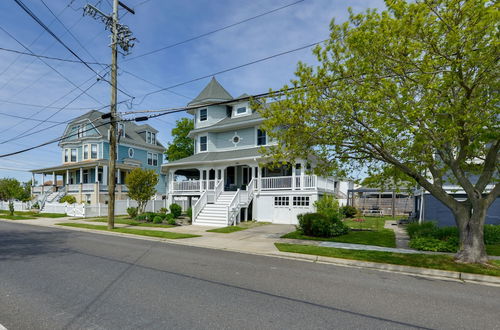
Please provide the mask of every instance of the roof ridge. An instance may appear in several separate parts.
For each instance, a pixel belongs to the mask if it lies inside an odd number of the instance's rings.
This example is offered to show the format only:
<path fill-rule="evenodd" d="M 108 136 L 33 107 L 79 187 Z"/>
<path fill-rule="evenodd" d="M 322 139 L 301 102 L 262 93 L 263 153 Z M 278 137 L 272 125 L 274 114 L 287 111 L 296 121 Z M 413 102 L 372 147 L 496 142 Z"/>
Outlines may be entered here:
<path fill-rule="evenodd" d="M 233 99 L 230 93 L 217 81 L 214 76 L 210 81 L 199 94 L 195 99 L 188 103 L 188 105 L 196 105 L 202 103 L 205 101 L 228 101 Z"/>

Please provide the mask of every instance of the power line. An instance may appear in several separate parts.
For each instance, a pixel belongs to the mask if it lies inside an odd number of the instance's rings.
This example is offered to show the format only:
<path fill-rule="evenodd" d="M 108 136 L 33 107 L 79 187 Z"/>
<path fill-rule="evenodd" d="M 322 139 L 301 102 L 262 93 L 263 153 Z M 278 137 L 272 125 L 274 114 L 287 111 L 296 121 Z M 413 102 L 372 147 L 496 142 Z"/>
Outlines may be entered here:
<path fill-rule="evenodd" d="M 292 6 L 304 1 L 306 0 L 300 0 L 286 5 L 260 14 L 237 22 L 214 30 L 192 37 L 160 48 L 155 50 L 150 51 L 136 56 L 130 57 L 123 61 L 128 61 L 142 57 L 146 56 L 171 48 L 175 47 L 179 45 L 187 43 L 191 41 L 199 39 L 212 34 L 216 33 L 247 22 L 278 11 Z"/>
<path fill-rule="evenodd" d="M 47 120 L 43 120 L 32 118 L 19 116 L 12 114 L 4 113 L 0 112 L 0 116 L 1 115 L 9 117 L 22 119 L 27 120 L 35 121 L 40 122 L 55 123 L 62 124 L 62 122 L 52 121 Z"/>
<path fill-rule="evenodd" d="M 0 99 L 0 103 L 7 103 L 12 104 L 25 106 L 29 107 L 33 107 L 47 109 L 59 109 L 62 107 L 58 107 L 46 105 L 40 105 L 28 103 L 18 102 L 13 101 L 5 100 Z M 66 110 L 90 110 L 94 107 L 67 107 Z"/>
<path fill-rule="evenodd" d="M 122 72 L 130 75 L 136 78 L 153 86 L 159 88 L 163 88 L 163 87 L 157 84 L 143 78 L 129 71 L 125 70 L 121 70 Z M 169 90 L 167 91 L 178 96 L 180 96 L 187 99 L 192 100 L 193 98 L 174 91 Z"/>
<path fill-rule="evenodd" d="M 45 30 L 65 48 L 83 64 L 97 75 L 103 80 L 107 82 L 110 86 L 112 84 L 102 76 L 100 76 L 98 72 L 93 68 L 68 46 L 47 26 L 20 0 L 14 0 L 17 4 Z M 124 94 L 132 98 L 134 97 L 127 93 L 122 90 L 118 89 Z"/>
<path fill-rule="evenodd" d="M 197 81 L 217 75 L 221 74 L 238 69 L 258 63 L 274 58 L 284 55 L 311 47 L 319 44 L 328 40 L 328 39 L 313 43 L 297 48 L 279 53 L 249 62 L 226 69 L 213 73 L 206 75 L 173 85 L 156 90 L 142 95 L 141 101 L 137 104 L 141 104 L 148 96 L 167 90 Z"/>
<path fill-rule="evenodd" d="M 12 49 L 5 48 L 0 46 L 0 50 L 15 53 L 22 55 L 25 55 L 34 57 L 60 61 L 72 63 L 76 63 L 80 64 L 80 61 L 55 57 L 48 56 L 31 53 L 24 52 Z M 96 62 L 86 62 L 90 64 L 101 65 L 107 65 L 107 64 Z"/>

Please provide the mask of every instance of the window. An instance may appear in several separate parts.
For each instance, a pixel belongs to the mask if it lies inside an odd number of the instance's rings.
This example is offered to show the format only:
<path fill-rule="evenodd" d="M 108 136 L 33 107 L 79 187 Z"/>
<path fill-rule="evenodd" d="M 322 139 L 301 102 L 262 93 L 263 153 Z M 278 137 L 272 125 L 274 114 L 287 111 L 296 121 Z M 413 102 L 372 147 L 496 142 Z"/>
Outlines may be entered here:
<path fill-rule="evenodd" d="M 125 137 L 125 127 L 123 123 L 119 123 L 118 126 L 118 136 L 123 137 Z"/>
<path fill-rule="evenodd" d="M 77 125 L 77 134 L 78 138 L 80 138 L 84 136 L 83 127 L 79 125 L 78 127 Z"/>
<path fill-rule="evenodd" d="M 236 113 L 237 115 L 241 114 L 245 114 L 247 111 L 246 107 L 239 107 L 241 108 L 237 108 Z"/>
<path fill-rule="evenodd" d="M 156 144 L 156 133 L 151 133 L 151 144 Z"/>
<path fill-rule="evenodd" d="M 207 119 L 207 109 L 202 109 L 198 112 L 200 112 L 199 119 L 201 121 L 206 121 Z"/>
<path fill-rule="evenodd" d="M 306 207 L 310 205 L 309 197 L 303 196 L 294 196 L 293 199 L 293 206 L 302 206 Z"/>
<path fill-rule="evenodd" d="M 133 148 L 129 148 L 128 150 L 128 154 L 129 158 L 133 158 L 134 156 L 134 150 Z"/>
<path fill-rule="evenodd" d="M 278 197 L 274 197 L 274 206 L 289 206 L 289 197 L 281 196 L 276 196 Z"/>
<path fill-rule="evenodd" d="M 89 174 L 88 170 L 83 170 L 83 183 L 89 183 Z"/>
<path fill-rule="evenodd" d="M 70 161 L 72 162 L 76 162 L 77 160 L 77 149 L 71 149 L 71 157 Z"/>
<path fill-rule="evenodd" d="M 200 151 L 207 151 L 207 136 L 201 136 L 200 139 Z"/>
<path fill-rule="evenodd" d="M 70 149 L 65 149 L 64 156 L 64 162 L 69 162 L 70 160 Z"/>
<path fill-rule="evenodd" d="M 257 145 L 266 145 L 267 143 L 267 139 L 266 132 L 264 130 L 258 129 L 257 130 Z"/>
<path fill-rule="evenodd" d="M 151 132 L 146 132 L 146 141 L 147 143 L 151 143 Z"/>
<path fill-rule="evenodd" d="M 91 159 L 97 159 L 98 157 L 97 144 L 91 144 Z"/>
<path fill-rule="evenodd" d="M 153 154 L 153 166 L 158 166 L 158 154 Z"/>
<path fill-rule="evenodd" d="M 147 156 L 147 164 L 149 165 L 153 165 L 153 158 L 152 153 L 149 153 L 148 151 Z"/>
<path fill-rule="evenodd" d="M 89 145 L 84 145 L 83 148 L 83 158 L 84 160 L 89 159 Z"/>

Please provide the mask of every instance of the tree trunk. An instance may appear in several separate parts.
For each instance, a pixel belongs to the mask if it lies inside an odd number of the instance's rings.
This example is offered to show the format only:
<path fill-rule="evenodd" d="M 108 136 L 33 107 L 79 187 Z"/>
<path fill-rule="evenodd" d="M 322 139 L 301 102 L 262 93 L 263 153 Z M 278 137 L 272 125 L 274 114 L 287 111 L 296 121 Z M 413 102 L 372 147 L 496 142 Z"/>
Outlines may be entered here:
<path fill-rule="evenodd" d="M 459 211 L 455 215 L 456 218 L 460 236 L 460 248 L 455 257 L 457 262 L 468 263 L 485 263 L 489 261 L 485 250 L 484 237 L 484 224 L 486 213 L 486 207 L 482 206 L 478 208 L 472 208 L 473 212 L 470 213 L 464 210 Z"/>

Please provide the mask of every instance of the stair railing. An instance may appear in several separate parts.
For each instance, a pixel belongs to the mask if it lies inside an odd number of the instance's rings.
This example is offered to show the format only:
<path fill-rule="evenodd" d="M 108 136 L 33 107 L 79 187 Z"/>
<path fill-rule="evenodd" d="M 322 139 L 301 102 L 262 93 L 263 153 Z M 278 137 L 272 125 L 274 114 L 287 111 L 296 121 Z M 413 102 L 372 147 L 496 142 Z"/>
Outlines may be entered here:
<path fill-rule="evenodd" d="M 207 191 L 205 190 L 201 195 L 197 202 L 196 202 L 192 208 L 193 223 L 194 222 L 195 222 L 198 216 L 201 211 L 206 205 L 208 201 L 207 195 Z"/>
<path fill-rule="evenodd" d="M 236 193 L 233 197 L 230 203 L 227 207 L 227 226 L 234 225 L 236 225 L 237 220 L 236 217 L 239 213 L 240 209 L 240 189 L 237 189 Z"/>
<path fill-rule="evenodd" d="M 247 194 L 248 192 L 246 204 L 247 206 L 249 205 L 253 198 L 255 186 L 255 178 L 252 178 L 250 182 L 248 183 L 247 188 Z"/>
<path fill-rule="evenodd" d="M 216 186 L 215 187 L 215 201 L 217 201 L 219 197 L 222 192 L 224 187 L 223 180 L 219 180 Z"/>

